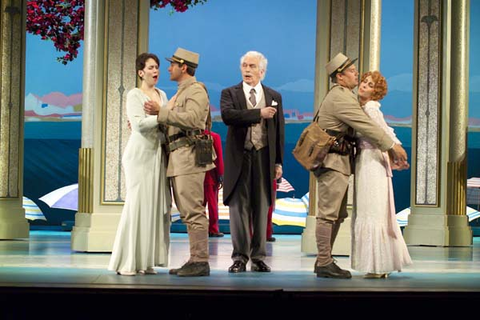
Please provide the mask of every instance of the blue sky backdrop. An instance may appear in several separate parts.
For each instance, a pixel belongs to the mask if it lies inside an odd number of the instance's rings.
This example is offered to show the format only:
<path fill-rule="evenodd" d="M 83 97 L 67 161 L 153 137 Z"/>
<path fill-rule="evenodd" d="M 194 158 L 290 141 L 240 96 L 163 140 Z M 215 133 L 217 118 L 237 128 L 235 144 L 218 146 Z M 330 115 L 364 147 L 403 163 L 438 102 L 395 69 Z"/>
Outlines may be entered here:
<path fill-rule="evenodd" d="M 275 1 L 275 5 L 270 1 L 245 0 L 241 2 L 234 0 L 224 0 L 220 1 L 211 1 L 181 14 L 176 13 L 172 15 L 166 10 L 152 12 L 150 23 L 150 50 L 163 58 L 172 55 L 178 46 L 200 53 L 200 63 L 197 73 L 197 78 L 206 84 L 209 90 L 212 104 L 218 108 L 221 90 L 241 81 L 240 68 L 240 57 L 249 50 L 261 51 L 268 58 L 268 66 L 265 84 L 278 90 L 284 95 L 285 108 L 295 108 L 310 112 L 313 107 L 313 92 L 316 15 L 316 1 L 307 0 L 297 1 Z M 167 61 L 163 60 L 161 69 L 163 73 L 160 77 L 160 86 L 166 89 L 168 97 L 176 92 L 175 83 L 170 82 L 166 70 L 168 66 Z"/>
<path fill-rule="evenodd" d="M 285 109 L 313 110 L 314 53 L 315 49 L 316 0 L 285 1 L 267 0 L 244 0 L 240 2 L 236 0 L 209 1 L 205 4 L 197 6 L 184 13 L 171 14 L 168 9 L 151 11 L 150 30 L 150 51 L 158 54 L 162 61 L 159 85 L 170 97 L 175 91 L 175 84 L 169 81 L 167 71 L 168 63 L 163 58 L 171 55 L 178 46 L 196 51 L 201 54 L 198 79 L 206 83 L 209 89 L 213 106 L 218 107 L 221 89 L 240 82 L 239 58 L 248 50 L 259 50 L 267 56 L 269 64 L 265 83 L 281 92 L 284 98 Z M 383 0 L 381 63 L 381 70 L 389 81 L 390 92 L 383 102 L 383 112 L 399 118 L 411 116 L 411 97 L 413 57 L 413 1 Z M 27 38 L 26 93 L 33 93 L 40 96 L 57 91 L 69 95 L 82 92 L 83 46 L 77 59 L 65 66 L 54 60 L 60 54 L 55 51 L 52 43 L 28 34 Z M 470 117 L 480 118 L 480 64 L 476 58 L 480 55 L 480 0 L 471 0 L 470 38 Z"/>
<path fill-rule="evenodd" d="M 165 90 L 170 98 L 176 91 L 176 84 L 170 81 L 167 71 L 168 63 L 163 57 L 170 57 L 178 46 L 201 53 L 198 79 L 208 86 L 212 104 L 218 108 L 221 90 L 241 81 L 239 59 L 247 50 L 257 50 L 263 52 L 269 61 L 265 84 L 279 90 L 283 96 L 285 109 L 298 109 L 304 112 L 313 110 L 316 16 L 316 0 L 283 1 L 277 0 L 209 0 L 206 4 L 198 6 L 184 13 L 172 13 L 167 9 L 151 12 L 149 41 L 151 50 L 161 58 L 161 72 L 159 87 Z M 81 135 L 81 123 L 77 121 L 67 122 L 37 122 L 25 123 L 25 194 L 32 199 L 37 199 L 49 191 L 77 181 L 78 151 Z M 413 22 L 414 0 L 382 0 L 381 72 L 386 76 L 391 91 L 381 103 L 384 114 L 399 118 L 412 117 Z M 83 46 L 77 59 L 65 66 L 55 60 L 60 54 L 56 52 L 52 43 L 27 34 L 26 94 L 32 93 L 41 97 L 54 92 L 60 92 L 68 96 L 82 92 L 83 64 Z M 480 63 L 477 58 L 480 54 L 480 0 L 471 0 L 470 39 L 470 117 L 480 118 Z M 291 150 L 306 123 L 286 125 L 286 146 L 284 166 L 287 178 L 296 189 L 295 194 L 299 198 L 308 191 L 308 173 L 300 167 L 291 154 Z M 394 181 L 395 189 L 404 191 L 395 193 L 397 211 L 409 206 L 410 200 L 410 171 L 395 173 Z M 477 163 L 480 146 L 480 133 L 470 132 L 468 140 L 469 148 L 469 163 Z M 396 127 L 395 131 L 409 151 L 411 137 L 411 129 Z M 220 122 L 215 122 L 214 127 L 225 136 L 226 127 Z M 470 165 L 468 177 L 480 175 L 475 165 Z M 58 221 L 73 220 L 73 211 L 70 216 L 63 212 Z M 49 155 L 56 150 L 55 157 L 42 157 L 38 155 Z M 55 220 L 53 214 L 47 217 L 50 223 Z M 50 176 L 52 172 L 61 172 L 65 174 Z"/>

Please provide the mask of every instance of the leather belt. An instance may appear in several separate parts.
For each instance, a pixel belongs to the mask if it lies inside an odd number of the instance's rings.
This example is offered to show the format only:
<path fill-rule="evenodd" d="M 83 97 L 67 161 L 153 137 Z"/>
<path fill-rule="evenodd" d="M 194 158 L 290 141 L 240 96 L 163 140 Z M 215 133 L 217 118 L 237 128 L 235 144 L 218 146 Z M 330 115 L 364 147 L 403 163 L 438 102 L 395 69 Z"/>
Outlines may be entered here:
<path fill-rule="evenodd" d="M 196 130 L 182 131 L 178 133 L 167 137 L 169 142 L 173 142 L 181 138 L 194 136 L 203 134 L 204 132 L 204 130 L 198 129 L 194 129 Z"/>
<path fill-rule="evenodd" d="M 325 129 L 325 132 L 331 136 L 332 136 L 336 137 L 342 133 L 342 132 L 334 130 L 329 129 Z"/>
<path fill-rule="evenodd" d="M 173 152 L 175 150 L 182 147 L 187 146 L 193 145 L 193 140 L 187 137 L 182 137 L 184 138 L 180 138 L 170 143 L 165 145 L 165 146 L 167 153 Z"/>

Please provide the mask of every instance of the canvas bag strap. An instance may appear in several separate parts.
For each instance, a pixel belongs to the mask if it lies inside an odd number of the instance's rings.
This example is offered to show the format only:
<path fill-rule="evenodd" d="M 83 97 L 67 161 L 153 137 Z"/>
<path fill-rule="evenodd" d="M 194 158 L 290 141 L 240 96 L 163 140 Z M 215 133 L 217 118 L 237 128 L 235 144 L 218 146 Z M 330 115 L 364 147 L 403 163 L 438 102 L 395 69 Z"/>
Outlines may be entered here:
<path fill-rule="evenodd" d="M 312 122 L 316 122 L 318 118 L 319 113 L 321 106 L 323 103 L 323 102 L 330 91 L 331 90 L 336 86 L 337 86 L 336 84 L 332 86 L 325 95 L 321 102 L 319 107 L 315 113 L 315 115 Z"/>

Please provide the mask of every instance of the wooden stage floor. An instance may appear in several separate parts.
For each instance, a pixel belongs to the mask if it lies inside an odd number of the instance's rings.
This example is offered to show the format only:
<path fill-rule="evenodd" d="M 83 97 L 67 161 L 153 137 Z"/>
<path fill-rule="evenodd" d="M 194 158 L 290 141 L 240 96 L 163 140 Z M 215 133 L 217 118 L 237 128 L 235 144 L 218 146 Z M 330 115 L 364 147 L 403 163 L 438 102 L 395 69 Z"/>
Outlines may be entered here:
<path fill-rule="evenodd" d="M 475 236 L 473 246 L 455 248 L 415 246 L 408 246 L 414 263 L 400 273 L 394 273 L 387 279 L 372 280 L 363 278 L 363 274 L 353 271 L 353 278 L 346 280 L 316 278 L 312 272 L 315 256 L 301 253 L 301 237 L 297 235 L 275 235 L 278 241 L 268 244 L 268 256 L 265 262 L 273 268 L 271 273 L 254 273 L 249 271 L 239 274 L 230 274 L 226 271 L 231 264 L 231 238 L 210 238 L 211 277 L 184 278 L 168 275 L 168 268 L 157 268 L 158 274 L 132 277 L 120 276 L 106 269 L 110 257 L 110 253 L 82 253 L 70 251 L 70 233 L 58 231 L 31 231 L 29 239 L 0 241 L 0 319 L 22 319 L 47 312 L 45 306 L 51 310 L 76 311 L 64 318 L 80 318 L 86 315 L 101 317 L 118 313 L 120 317 L 128 314 L 126 306 L 131 306 L 135 316 L 154 308 L 158 315 L 164 314 L 175 315 L 180 319 L 215 314 L 221 309 L 238 310 L 226 318 L 243 318 L 242 314 L 254 307 L 261 311 L 257 314 L 274 315 L 281 318 L 289 314 L 296 314 L 301 310 L 315 310 L 329 307 L 343 313 L 354 312 L 348 306 L 366 311 L 379 304 L 397 309 L 415 305 L 424 309 L 441 307 L 445 304 L 462 306 L 480 300 L 480 238 Z M 176 267 L 184 263 L 188 256 L 188 237 L 184 234 L 174 232 L 171 236 L 170 265 Z M 350 257 L 335 257 L 342 268 L 350 268 Z"/>

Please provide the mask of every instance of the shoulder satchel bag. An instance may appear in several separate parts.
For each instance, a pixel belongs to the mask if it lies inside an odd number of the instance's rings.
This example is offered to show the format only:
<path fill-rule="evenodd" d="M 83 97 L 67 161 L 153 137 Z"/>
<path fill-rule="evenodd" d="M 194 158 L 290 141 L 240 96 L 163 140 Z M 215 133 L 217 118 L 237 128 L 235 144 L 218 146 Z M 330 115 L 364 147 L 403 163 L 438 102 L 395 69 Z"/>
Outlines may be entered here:
<path fill-rule="evenodd" d="M 318 110 L 311 124 L 304 129 L 292 153 L 295 158 L 303 167 L 309 171 L 313 171 L 322 165 L 325 158 L 331 147 L 336 142 L 336 137 L 330 135 L 318 125 L 317 121 L 319 112 Z"/>

